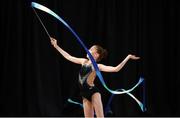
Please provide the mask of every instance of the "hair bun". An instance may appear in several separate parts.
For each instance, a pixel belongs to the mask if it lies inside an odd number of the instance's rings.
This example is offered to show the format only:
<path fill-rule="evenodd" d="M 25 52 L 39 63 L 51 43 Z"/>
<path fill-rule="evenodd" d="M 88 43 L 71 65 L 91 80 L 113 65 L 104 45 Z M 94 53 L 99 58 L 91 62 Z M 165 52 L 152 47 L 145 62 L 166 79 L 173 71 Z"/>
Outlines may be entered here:
<path fill-rule="evenodd" d="M 107 57 L 107 50 L 98 45 L 94 45 L 96 49 L 98 54 L 99 54 L 99 56 L 97 60 L 97 61 L 101 61 L 103 58 Z"/>

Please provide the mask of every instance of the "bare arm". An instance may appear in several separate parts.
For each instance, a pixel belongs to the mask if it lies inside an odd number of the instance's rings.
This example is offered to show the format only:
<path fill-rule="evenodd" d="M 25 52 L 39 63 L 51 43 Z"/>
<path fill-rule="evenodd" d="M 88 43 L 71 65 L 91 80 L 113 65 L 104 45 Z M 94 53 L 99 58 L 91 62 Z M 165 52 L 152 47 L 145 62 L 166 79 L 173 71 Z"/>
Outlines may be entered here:
<path fill-rule="evenodd" d="M 84 58 L 79 58 L 72 56 L 65 51 L 57 45 L 57 40 L 53 38 L 49 38 L 51 39 L 51 44 L 55 47 L 53 48 L 57 49 L 60 54 L 66 59 L 74 63 L 79 64 L 83 64 L 84 62 L 84 61 L 88 60 Z"/>
<path fill-rule="evenodd" d="M 131 55 L 131 54 L 127 56 L 121 63 L 114 67 L 115 66 L 107 66 L 102 64 L 98 64 L 98 66 L 100 70 L 100 71 L 109 72 L 117 72 L 121 70 L 127 62 L 130 58 L 131 59 L 136 60 L 140 58 L 141 57 L 136 57 L 135 55 Z"/>

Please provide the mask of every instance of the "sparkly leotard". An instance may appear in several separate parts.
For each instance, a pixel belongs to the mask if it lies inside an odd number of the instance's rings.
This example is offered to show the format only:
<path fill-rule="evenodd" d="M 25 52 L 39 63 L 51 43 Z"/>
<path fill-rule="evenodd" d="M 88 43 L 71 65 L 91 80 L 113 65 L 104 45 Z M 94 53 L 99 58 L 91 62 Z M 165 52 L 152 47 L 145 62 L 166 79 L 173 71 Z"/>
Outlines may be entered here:
<path fill-rule="evenodd" d="M 81 69 L 79 73 L 79 77 L 80 89 L 80 95 L 84 98 L 89 99 L 87 100 L 91 101 L 91 98 L 94 93 L 99 92 L 98 88 L 94 86 L 90 86 L 87 82 L 89 76 L 93 70 L 91 65 L 84 65 L 86 64 L 82 65 Z"/>

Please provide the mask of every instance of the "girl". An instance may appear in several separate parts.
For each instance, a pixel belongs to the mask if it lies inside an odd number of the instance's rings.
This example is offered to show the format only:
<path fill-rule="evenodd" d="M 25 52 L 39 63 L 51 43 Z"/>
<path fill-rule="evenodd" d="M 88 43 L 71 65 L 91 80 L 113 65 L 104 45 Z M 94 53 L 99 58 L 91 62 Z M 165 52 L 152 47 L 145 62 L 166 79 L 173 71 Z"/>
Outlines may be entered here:
<path fill-rule="evenodd" d="M 54 47 L 54 48 L 58 50 L 61 55 L 66 59 L 74 63 L 79 64 L 82 66 L 80 71 L 79 74 L 80 92 L 81 97 L 82 95 L 84 112 L 85 117 L 94 117 L 94 110 L 95 112 L 97 117 L 104 117 L 103 109 L 100 92 L 99 92 L 98 88 L 95 87 L 94 82 L 94 81 L 96 77 L 96 73 L 88 56 L 87 54 L 87 58 L 79 58 L 72 56 L 65 51 L 57 45 L 57 40 L 51 37 L 51 43 Z M 103 64 L 98 64 L 99 70 L 105 72 L 117 72 L 122 69 L 122 67 L 126 64 L 129 59 L 131 59 L 136 60 L 141 58 L 134 55 L 129 54 L 120 64 L 114 67 L 115 66 L 107 66 Z M 89 51 L 95 60 L 97 62 L 101 61 L 101 59 L 105 58 L 107 55 L 107 51 L 100 46 L 98 45 L 93 45 L 89 50 Z"/>

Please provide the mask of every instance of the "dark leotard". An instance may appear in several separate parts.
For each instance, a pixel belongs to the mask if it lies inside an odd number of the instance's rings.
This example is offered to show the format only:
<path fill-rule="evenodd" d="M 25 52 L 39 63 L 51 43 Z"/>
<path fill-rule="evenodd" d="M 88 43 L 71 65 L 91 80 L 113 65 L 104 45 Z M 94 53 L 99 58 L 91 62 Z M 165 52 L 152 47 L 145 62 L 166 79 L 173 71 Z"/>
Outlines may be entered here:
<path fill-rule="evenodd" d="M 79 73 L 79 77 L 80 89 L 80 95 L 84 98 L 89 99 L 87 100 L 91 101 L 91 98 L 94 93 L 99 92 L 98 88 L 94 86 L 90 86 L 87 82 L 87 80 L 92 71 L 93 70 L 91 65 L 82 65 L 81 69 Z"/>

